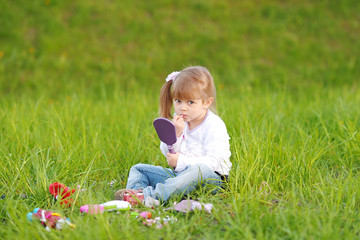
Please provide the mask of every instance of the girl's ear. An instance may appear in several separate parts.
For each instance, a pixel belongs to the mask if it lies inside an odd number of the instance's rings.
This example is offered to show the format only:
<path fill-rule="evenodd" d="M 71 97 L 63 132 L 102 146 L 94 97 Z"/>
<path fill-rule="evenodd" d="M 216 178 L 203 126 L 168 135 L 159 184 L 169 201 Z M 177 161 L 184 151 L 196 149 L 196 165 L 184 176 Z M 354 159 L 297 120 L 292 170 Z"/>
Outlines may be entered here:
<path fill-rule="evenodd" d="M 215 98 L 212 97 L 208 98 L 208 99 L 204 101 L 203 106 L 204 104 L 204 108 L 208 109 L 211 105 L 213 103 L 214 99 Z"/>

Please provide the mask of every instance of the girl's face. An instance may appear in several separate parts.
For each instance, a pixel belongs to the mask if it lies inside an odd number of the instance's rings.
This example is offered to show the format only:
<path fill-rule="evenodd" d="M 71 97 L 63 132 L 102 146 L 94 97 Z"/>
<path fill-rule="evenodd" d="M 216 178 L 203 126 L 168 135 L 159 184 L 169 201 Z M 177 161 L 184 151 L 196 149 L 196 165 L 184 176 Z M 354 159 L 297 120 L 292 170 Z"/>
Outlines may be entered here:
<path fill-rule="evenodd" d="M 207 110 L 210 106 L 213 101 L 213 98 L 209 98 L 208 100 L 204 101 L 200 99 L 194 99 L 190 100 L 186 99 L 173 99 L 173 104 L 176 115 L 181 116 L 185 120 L 183 121 L 188 122 L 190 129 L 192 129 L 200 124 L 206 116 Z"/>

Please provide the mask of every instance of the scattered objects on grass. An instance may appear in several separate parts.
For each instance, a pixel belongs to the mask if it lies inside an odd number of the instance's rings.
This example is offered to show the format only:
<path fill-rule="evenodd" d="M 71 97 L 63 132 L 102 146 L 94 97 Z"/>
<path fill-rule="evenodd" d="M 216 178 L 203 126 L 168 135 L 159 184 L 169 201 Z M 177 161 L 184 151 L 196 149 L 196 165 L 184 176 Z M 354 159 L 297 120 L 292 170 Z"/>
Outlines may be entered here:
<path fill-rule="evenodd" d="M 33 212 L 29 212 L 27 215 L 28 220 L 33 221 L 33 219 L 38 219 L 45 228 L 47 231 L 51 231 L 51 228 L 58 229 L 62 229 L 69 226 L 73 228 L 77 227 L 75 225 L 71 223 L 69 218 L 66 218 L 57 213 L 51 211 L 47 211 L 39 208 L 35 208 Z"/>
<path fill-rule="evenodd" d="M 173 223 L 177 222 L 177 219 L 173 217 L 171 217 L 167 215 L 165 218 L 157 217 L 156 217 L 153 219 L 147 219 L 144 221 L 143 222 L 144 225 L 149 227 L 154 226 L 159 229 L 160 229 L 164 226 L 168 225 L 169 223 Z"/>
<path fill-rule="evenodd" d="M 85 205 L 80 207 L 80 212 L 90 214 L 101 214 L 105 212 L 106 211 L 111 211 L 120 210 L 124 211 L 132 209 L 130 203 L 125 201 L 119 200 L 114 200 L 112 201 L 106 202 L 102 204 L 91 204 Z"/>
<path fill-rule="evenodd" d="M 138 215 L 144 219 L 148 219 L 152 218 L 152 216 L 151 212 L 146 211 L 142 212 Z"/>
<path fill-rule="evenodd" d="M 182 201 L 174 205 L 174 207 L 168 208 L 166 209 L 169 210 L 174 210 L 185 213 L 192 211 L 196 210 L 194 209 L 203 210 L 208 213 L 211 213 L 213 206 L 211 203 L 206 203 L 206 204 L 193 200 L 182 200 Z"/>
<path fill-rule="evenodd" d="M 148 211 L 146 211 L 139 213 L 135 211 L 130 213 L 130 215 L 129 215 L 131 219 L 138 219 L 143 220 L 142 223 L 144 225 L 150 227 L 154 226 L 159 229 L 166 225 L 170 223 L 173 223 L 177 221 L 177 219 L 173 217 L 167 216 L 163 218 L 161 217 L 157 217 L 153 218 L 152 213 Z"/>
<path fill-rule="evenodd" d="M 50 184 L 49 189 L 50 193 L 54 196 L 56 200 L 59 200 L 61 205 L 66 207 L 70 207 L 74 200 L 69 197 L 75 192 L 75 189 L 70 190 L 69 188 L 62 184 L 57 182 L 54 183 Z"/>

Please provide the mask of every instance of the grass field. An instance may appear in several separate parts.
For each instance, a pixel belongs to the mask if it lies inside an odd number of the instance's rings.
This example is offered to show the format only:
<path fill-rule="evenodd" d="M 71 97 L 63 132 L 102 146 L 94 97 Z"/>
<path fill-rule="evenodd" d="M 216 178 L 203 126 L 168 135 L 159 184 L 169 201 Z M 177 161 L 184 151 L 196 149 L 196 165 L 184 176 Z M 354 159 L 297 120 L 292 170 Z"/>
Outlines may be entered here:
<path fill-rule="evenodd" d="M 360 239 L 360 233 L 360 132 L 360 2 L 355 0 L 331 1 L 212 1 L 127 1 L 64 0 L 26 1 L 0 1 L 0 197 L 0 239 L 251 239 Z M 230 135 L 233 167 L 227 189 L 213 196 L 202 188 L 192 194 L 192 198 L 215 205 L 211 215 L 201 211 L 186 214 L 162 211 L 180 199 L 174 198 L 164 206 L 151 210 L 154 216 L 173 216 L 179 220 L 160 229 L 144 226 L 140 221 L 129 219 L 129 212 L 89 216 L 80 215 L 79 206 L 89 203 L 100 203 L 112 200 L 115 191 L 125 187 L 129 167 L 140 162 L 166 166 L 152 122 L 158 115 L 158 95 L 168 73 L 191 65 L 204 65 L 213 74 L 218 90 L 218 112 L 226 124 Z M 27 221 L 26 214 L 36 207 L 56 211 L 70 218 L 77 228 L 47 232 L 39 223 Z M 74 189 L 79 185 L 87 190 L 75 195 L 76 205 L 65 209 L 51 197 L 48 188 L 51 182 L 60 182 Z M 108 183 L 115 180 L 112 188 Z"/>

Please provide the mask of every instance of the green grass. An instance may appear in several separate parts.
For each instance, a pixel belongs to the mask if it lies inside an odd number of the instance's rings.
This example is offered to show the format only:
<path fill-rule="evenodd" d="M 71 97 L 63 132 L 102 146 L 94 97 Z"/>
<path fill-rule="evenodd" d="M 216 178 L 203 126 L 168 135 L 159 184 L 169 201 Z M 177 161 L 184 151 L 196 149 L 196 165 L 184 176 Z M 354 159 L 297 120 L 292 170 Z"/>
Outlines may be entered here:
<path fill-rule="evenodd" d="M 0 1 L 0 195 L 7 195 L 0 202 L 0 239 L 117 239 L 121 238 L 164 239 L 358 239 L 360 234 L 360 178 L 359 174 L 360 162 L 360 88 L 360 27 L 359 2 L 354 0 L 336 1 L 106 1 L 16 1 Z M 211 215 L 200 211 L 184 215 L 161 211 L 180 199 L 174 198 L 165 206 L 151 210 L 154 216 L 174 215 L 179 221 L 160 229 L 145 227 L 139 221 L 129 219 L 129 213 L 109 213 L 97 216 L 84 216 L 79 213 L 79 206 L 89 203 L 100 203 L 111 200 L 115 191 L 125 187 L 129 167 L 140 162 L 166 166 L 152 122 L 158 112 L 158 94 L 167 74 L 190 65 L 205 65 L 213 75 L 217 86 L 219 114 L 226 123 L 230 135 L 233 167 L 227 190 L 213 196 L 203 189 L 197 191 L 190 196 L 215 205 Z M 28 222 L 25 215 L 36 207 L 53 210 L 69 217 L 78 228 L 47 233 L 40 224 Z M 76 205 L 68 209 L 53 200 L 48 190 L 49 185 L 56 180 L 74 189 L 79 185 L 88 190 L 75 195 Z M 272 192 L 268 195 L 264 194 L 263 182 L 267 183 Z M 114 187 L 107 185 L 112 179 L 117 181 Z"/>

